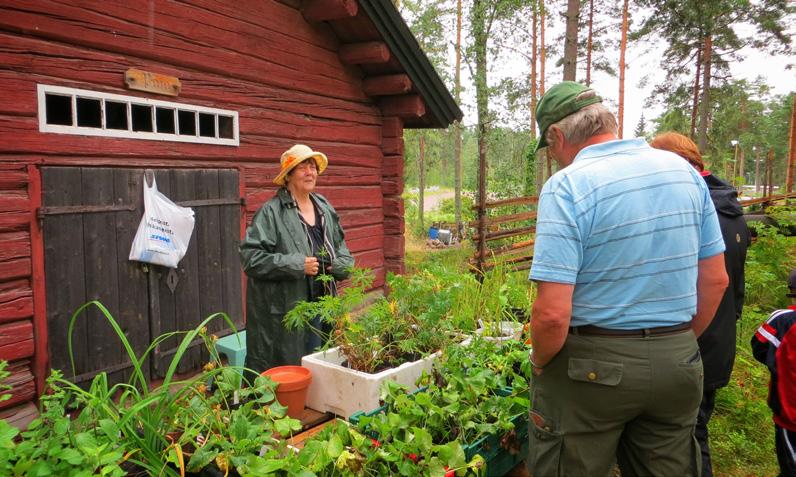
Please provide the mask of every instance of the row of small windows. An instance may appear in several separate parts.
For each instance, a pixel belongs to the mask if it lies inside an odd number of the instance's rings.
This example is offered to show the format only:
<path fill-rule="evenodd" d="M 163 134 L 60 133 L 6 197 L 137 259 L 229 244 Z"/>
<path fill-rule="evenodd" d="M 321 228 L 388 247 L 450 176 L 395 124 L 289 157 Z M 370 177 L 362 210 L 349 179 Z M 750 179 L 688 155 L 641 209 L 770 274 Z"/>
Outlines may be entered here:
<path fill-rule="evenodd" d="M 212 142 L 217 141 L 221 143 L 237 142 L 237 119 L 234 112 L 151 100 L 144 104 L 134 101 L 138 98 L 57 87 L 40 86 L 40 102 L 43 94 L 44 130 L 48 130 L 45 126 L 55 126 L 48 129 L 52 132 L 63 132 L 93 134 L 126 137 L 135 137 L 142 134 L 151 139 L 167 139 L 192 142 Z M 73 131 L 62 131 L 63 127 L 81 129 Z M 165 137 L 156 137 L 159 135 L 172 135 Z"/>
<path fill-rule="evenodd" d="M 77 126 L 82 127 L 151 132 L 196 136 L 198 127 L 198 136 L 233 139 L 233 117 L 190 111 L 174 109 L 88 98 L 76 97 L 76 112 Z M 71 97 L 52 94 L 46 94 L 47 124 L 73 126 L 74 122 Z M 216 116 L 218 120 L 218 136 L 216 136 Z M 103 102 L 105 113 L 103 126 Z M 128 117 L 132 127 L 128 123 Z"/>

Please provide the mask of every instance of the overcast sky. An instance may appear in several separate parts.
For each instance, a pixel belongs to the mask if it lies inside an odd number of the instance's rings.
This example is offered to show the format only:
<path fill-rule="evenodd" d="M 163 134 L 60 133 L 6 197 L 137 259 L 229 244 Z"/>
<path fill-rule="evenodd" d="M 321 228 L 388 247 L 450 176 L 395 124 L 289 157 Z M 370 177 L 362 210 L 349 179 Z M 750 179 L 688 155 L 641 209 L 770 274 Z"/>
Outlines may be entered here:
<path fill-rule="evenodd" d="M 645 118 L 647 132 L 653 127 L 651 121 L 663 112 L 660 106 L 646 107 L 645 104 L 654 86 L 665 79 L 664 73 L 659 73 L 660 56 L 667 46 L 662 40 L 659 45 L 639 44 L 629 43 L 626 56 L 624 137 L 632 137 L 643 111 Z M 774 94 L 785 94 L 796 91 L 796 69 L 787 70 L 786 65 L 796 63 L 796 58 L 784 56 L 771 56 L 748 48 L 741 51 L 742 61 L 731 65 L 731 71 L 734 78 L 753 80 L 758 76 L 762 76 Z M 516 76 L 517 71 L 529 72 L 529 63 L 523 55 L 506 50 L 502 53 L 506 61 L 494 62 L 490 69 L 490 85 L 495 85 L 505 76 Z M 605 99 L 615 113 L 618 102 L 618 78 L 599 72 L 592 72 L 592 85 Z M 477 122 L 474 98 L 475 94 L 467 67 L 463 64 L 463 85 L 466 89 L 461 106 L 465 114 L 464 123 L 469 126 Z M 547 88 L 560 81 L 562 74 L 561 68 L 554 68 L 556 58 L 548 58 L 546 65 L 547 71 Z M 546 38 L 548 42 L 557 37 L 564 26 L 564 21 L 559 21 L 546 30 Z M 796 47 L 796 25 L 792 25 L 789 32 Z M 618 61 L 619 53 L 617 49 L 612 55 L 618 70 Z M 491 107 L 501 108 L 501 103 L 496 99 Z M 577 81 L 583 81 L 583 72 L 579 70 Z M 646 75 L 646 86 L 641 86 Z M 615 34 L 619 37 L 619 26 Z"/>

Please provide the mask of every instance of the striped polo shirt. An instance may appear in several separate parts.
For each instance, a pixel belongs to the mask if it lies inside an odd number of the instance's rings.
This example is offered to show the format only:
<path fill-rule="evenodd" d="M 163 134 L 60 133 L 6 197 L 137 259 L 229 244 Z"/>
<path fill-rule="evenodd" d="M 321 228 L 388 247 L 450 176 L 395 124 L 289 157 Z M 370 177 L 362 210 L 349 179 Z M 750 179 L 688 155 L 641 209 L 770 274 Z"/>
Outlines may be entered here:
<path fill-rule="evenodd" d="M 716 213 L 705 182 L 685 160 L 670 152 L 651 148 L 643 139 L 610 141 L 587 147 L 580 151 L 572 164 L 552 176 L 545 185 L 540 196 L 534 254 L 530 280 L 574 284 L 571 326 L 592 325 L 614 329 L 634 329 L 671 325 L 689 321 L 696 312 L 697 261 L 724 252 L 724 245 Z"/>

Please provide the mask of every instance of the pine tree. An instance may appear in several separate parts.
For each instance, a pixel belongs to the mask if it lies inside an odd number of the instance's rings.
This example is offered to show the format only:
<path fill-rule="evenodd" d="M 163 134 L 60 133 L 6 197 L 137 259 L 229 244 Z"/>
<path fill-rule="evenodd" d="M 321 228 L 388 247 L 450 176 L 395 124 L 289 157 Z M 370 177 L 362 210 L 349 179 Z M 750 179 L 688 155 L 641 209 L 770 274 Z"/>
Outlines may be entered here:
<path fill-rule="evenodd" d="M 694 102 L 699 101 L 699 119 L 697 139 L 701 151 L 706 153 L 708 135 L 707 131 L 714 100 L 711 94 L 712 80 L 726 81 L 730 78 L 729 63 L 738 59 L 738 51 L 747 46 L 771 52 L 790 52 L 790 39 L 786 32 L 787 21 L 792 8 L 787 0 L 770 0 L 759 2 L 751 2 L 731 0 L 685 0 L 674 2 L 667 0 L 639 0 L 638 4 L 651 10 L 651 15 L 644 21 L 634 37 L 650 37 L 667 40 L 668 47 L 662 58 L 661 67 L 667 74 L 667 80 L 657 91 L 665 96 L 680 88 L 686 83 L 694 86 Z M 754 31 L 743 37 L 735 27 L 742 24 L 754 26 Z M 697 78 L 690 72 L 697 70 Z"/>
<path fill-rule="evenodd" d="M 642 138 L 646 137 L 647 133 L 645 127 L 646 127 L 646 123 L 645 118 L 643 113 L 642 113 L 638 123 L 634 131 L 634 137 L 641 138 Z"/>

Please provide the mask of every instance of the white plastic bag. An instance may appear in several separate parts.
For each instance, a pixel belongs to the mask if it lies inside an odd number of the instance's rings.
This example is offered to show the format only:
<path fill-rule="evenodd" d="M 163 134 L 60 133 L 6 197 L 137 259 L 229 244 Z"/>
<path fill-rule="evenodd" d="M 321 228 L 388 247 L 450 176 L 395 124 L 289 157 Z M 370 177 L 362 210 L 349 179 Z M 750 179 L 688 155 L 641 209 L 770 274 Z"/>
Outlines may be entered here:
<path fill-rule="evenodd" d="M 152 187 L 148 186 L 145 178 L 143 185 L 145 211 L 132 244 L 129 260 L 144 262 L 175 268 L 186 253 L 193 230 L 195 221 L 193 209 L 177 205 L 157 190 L 156 183 L 153 176 Z"/>

